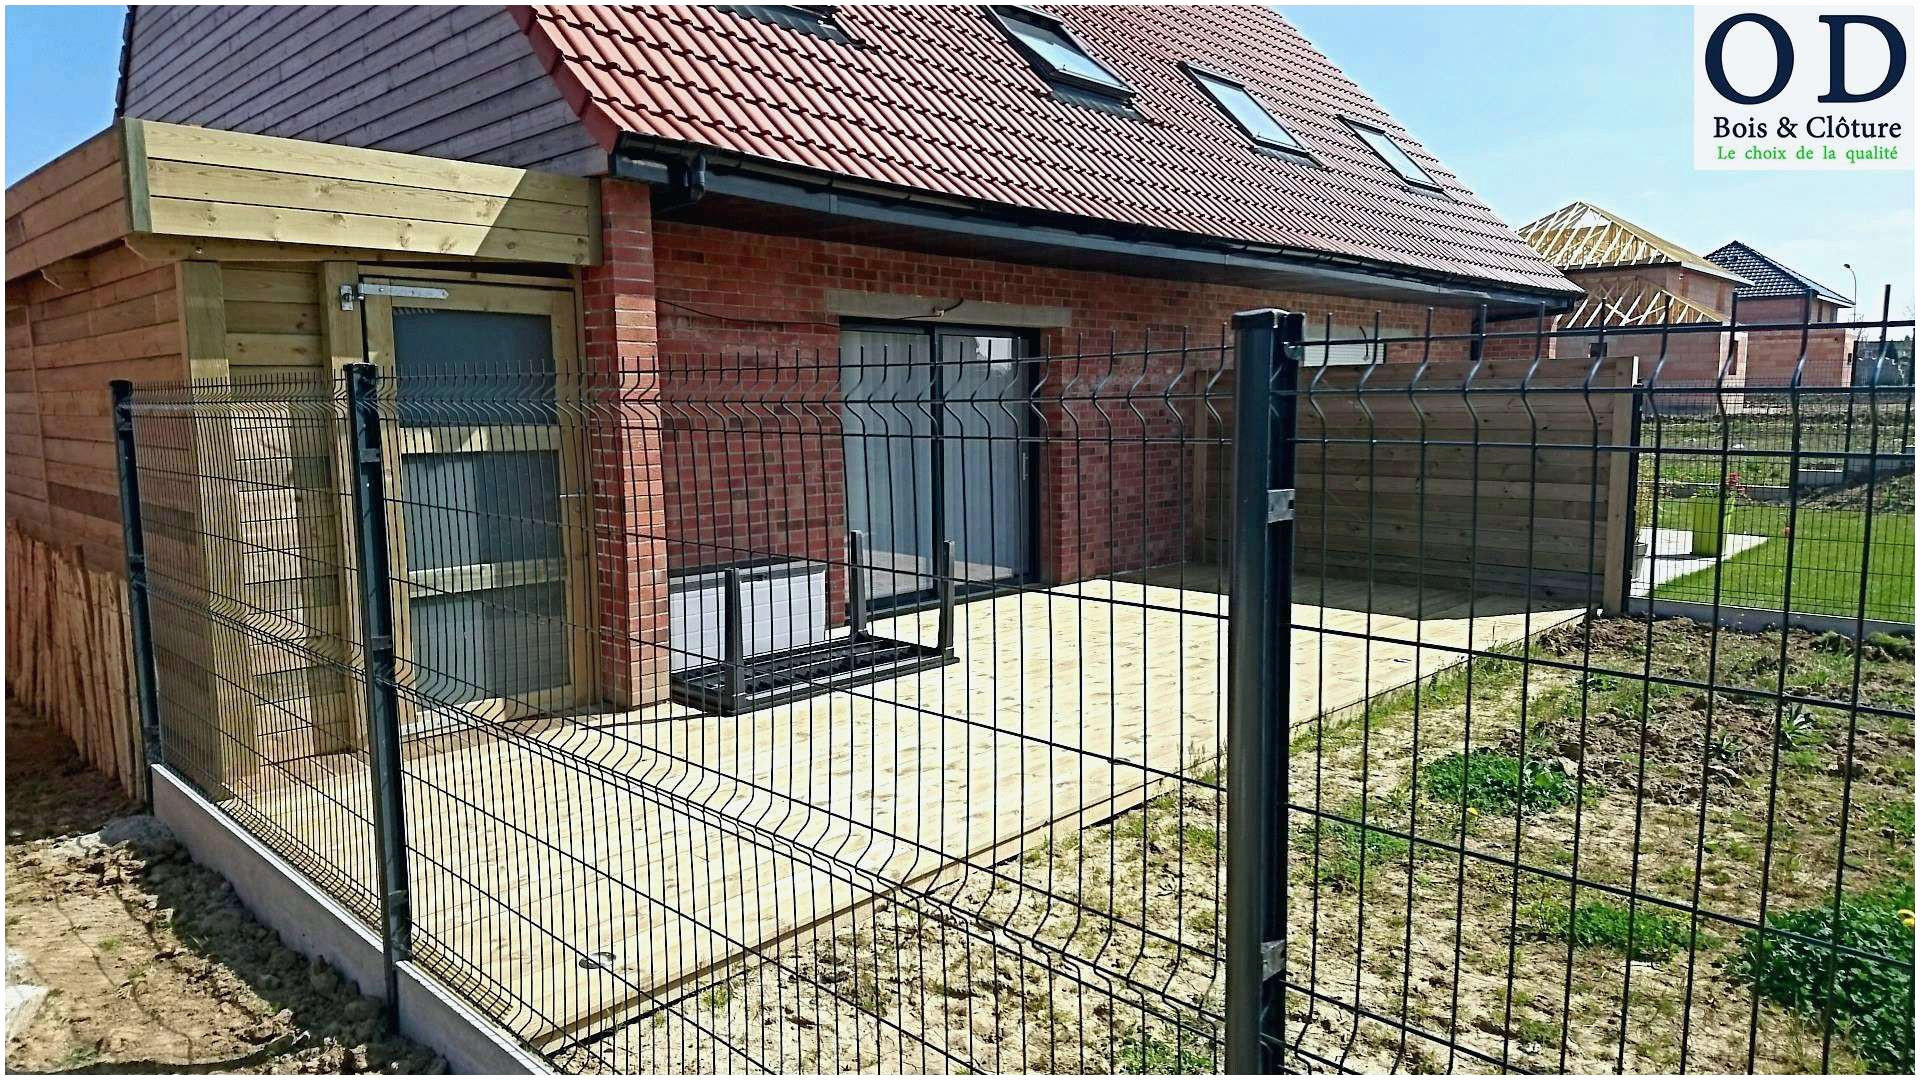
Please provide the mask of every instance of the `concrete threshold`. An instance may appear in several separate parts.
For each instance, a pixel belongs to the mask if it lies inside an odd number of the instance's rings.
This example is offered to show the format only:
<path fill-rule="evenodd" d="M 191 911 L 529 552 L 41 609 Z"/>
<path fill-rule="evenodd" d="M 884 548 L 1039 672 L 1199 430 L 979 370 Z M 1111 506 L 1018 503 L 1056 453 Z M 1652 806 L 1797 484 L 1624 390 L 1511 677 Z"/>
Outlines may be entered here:
<path fill-rule="evenodd" d="M 322 958 L 371 997 L 382 998 L 386 987 L 380 938 L 279 855 L 266 847 L 167 766 L 152 767 L 154 811 L 172 830 L 194 860 L 222 874 L 257 920 L 276 931 L 285 944 L 306 956 Z M 551 1066 L 411 963 L 399 964 L 399 1009 L 402 1034 L 440 1053 L 454 1072 L 470 1074 L 550 1074 Z"/>

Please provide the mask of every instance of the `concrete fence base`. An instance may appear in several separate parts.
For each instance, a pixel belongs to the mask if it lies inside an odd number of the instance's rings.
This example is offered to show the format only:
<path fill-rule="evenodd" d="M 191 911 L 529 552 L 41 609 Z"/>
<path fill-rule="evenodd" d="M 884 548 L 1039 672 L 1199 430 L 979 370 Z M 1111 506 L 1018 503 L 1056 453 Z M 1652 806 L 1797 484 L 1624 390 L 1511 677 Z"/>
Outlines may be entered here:
<path fill-rule="evenodd" d="M 367 994 L 379 998 L 385 987 L 380 939 L 335 900 L 320 891 L 295 868 L 256 839 L 164 765 L 152 767 L 153 808 L 197 862 L 222 874 L 257 920 L 278 932 L 284 943 L 305 956 L 322 958 Z M 400 964 L 399 1005 L 402 1034 L 444 1056 L 451 1071 L 472 1074 L 545 1074 L 553 1071 L 548 1064 L 459 999 L 442 989 L 412 963 Z"/>
<path fill-rule="evenodd" d="M 1635 615 L 1651 613 L 1656 617 L 1682 617 L 1728 629 L 1756 632 L 1779 627 L 1783 621 L 1783 613 L 1776 609 L 1753 608 L 1724 604 L 1717 606 L 1700 602 L 1634 597 L 1629 600 L 1628 612 Z M 1850 617 L 1793 612 L 1785 614 L 1784 621 L 1790 626 L 1816 633 L 1835 632 L 1851 637 L 1857 634 L 1863 637 L 1878 633 L 1885 633 L 1912 637 L 1915 632 L 1914 623 L 1869 619 L 1861 623 Z"/>

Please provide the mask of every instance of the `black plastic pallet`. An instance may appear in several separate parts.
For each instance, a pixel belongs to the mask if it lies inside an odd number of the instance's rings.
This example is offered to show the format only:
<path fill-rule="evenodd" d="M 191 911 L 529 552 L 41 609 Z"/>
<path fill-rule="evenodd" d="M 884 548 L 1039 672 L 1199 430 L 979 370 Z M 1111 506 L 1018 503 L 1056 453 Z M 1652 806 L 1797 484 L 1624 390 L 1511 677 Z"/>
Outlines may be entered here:
<path fill-rule="evenodd" d="M 733 669 L 723 661 L 673 673 L 671 690 L 674 701 L 705 711 L 729 716 L 809 698 L 825 693 L 946 666 L 956 660 L 951 650 L 864 633 L 754 657 L 744 662 L 736 687 L 727 686 Z"/>
<path fill-rule="evenodd" d="M 724 569 L 724 660 L 671 673 L 669 690 L 674 701 L 708 712 L 731 716 L 955 663 L 955 593 L 953 542 L 945 540 L 936 551 L 934 580 L 939 605 L 938 642 L 932 646 L 869 634 L 864 572 L 868 568 L 864 535 L 856 530 L 848 535 L 848 633 L 843 637 L 750 657 L 746 655 L 739 566 Z"/>

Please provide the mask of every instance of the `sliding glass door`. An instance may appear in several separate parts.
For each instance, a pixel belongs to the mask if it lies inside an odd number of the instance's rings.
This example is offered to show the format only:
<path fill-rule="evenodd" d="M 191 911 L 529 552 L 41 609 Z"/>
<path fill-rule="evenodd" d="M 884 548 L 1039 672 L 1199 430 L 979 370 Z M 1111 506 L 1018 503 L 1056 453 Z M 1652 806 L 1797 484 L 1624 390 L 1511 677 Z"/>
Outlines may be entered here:
<path fill-rule="evenodd" d="M 848 526 L 867 535 L 868 595 L 878 606 L 911 602 L 933 595 L 935 555 L 943 541 L 953 541 L 958 583 L 963 588 L 1026 580 L 1033 570 L 1032 480 L 1026 440 L 1031 424 L 1025 341 L 1019 333 L 978 329 L 875 326 L 845 329 L 840 340 Z"/>

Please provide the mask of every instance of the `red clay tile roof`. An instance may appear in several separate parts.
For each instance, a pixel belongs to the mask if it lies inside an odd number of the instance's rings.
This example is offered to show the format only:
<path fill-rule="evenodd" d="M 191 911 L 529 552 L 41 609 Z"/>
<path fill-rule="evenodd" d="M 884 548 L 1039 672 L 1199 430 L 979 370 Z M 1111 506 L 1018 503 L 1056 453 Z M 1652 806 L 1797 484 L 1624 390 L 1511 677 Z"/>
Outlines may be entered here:
<path fill-rule="evenodd" d="M 1168 5 L 1052 8 L 1098 59 L 1136 88 L 1139 119 L 1057 98 L 979 6 L 840 6 L 832 18 L 854 41 L 846 45 L 718 7 L 536 6 L 519 12 L 534 47 L 590 130 L 609 150 L 622 131 L 689 143 L 877 182 L 1015 207 L 1368 261 L 1528 290 L 1579 292 L 1282 18 L 1266 8 Z M 1306 146 L 1321 164 L 1287 160 L 1251 149 L 1248 139 L 1179 66 L 1189 61 L 1240 79 Z M 1446 187 L 1445 195 L 1414 188 L 1403 181 L 1339 119 L 1344 114 L 1389 131 Z"/>

